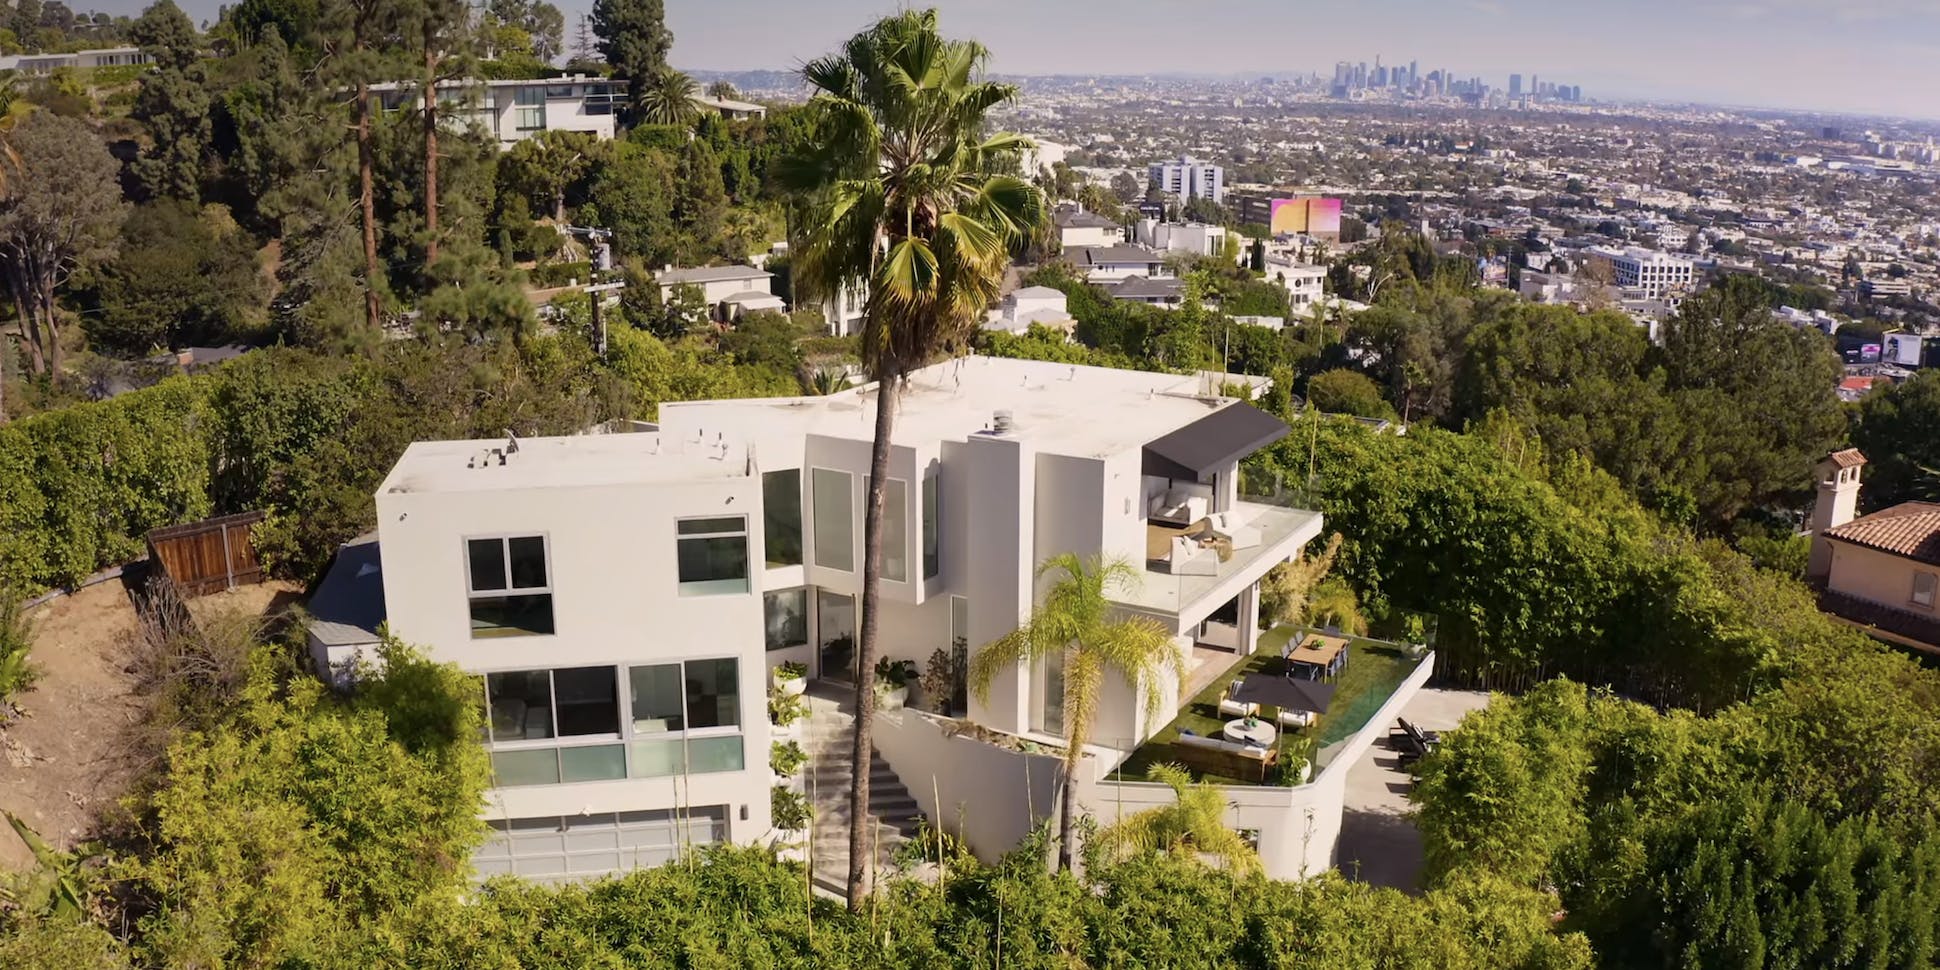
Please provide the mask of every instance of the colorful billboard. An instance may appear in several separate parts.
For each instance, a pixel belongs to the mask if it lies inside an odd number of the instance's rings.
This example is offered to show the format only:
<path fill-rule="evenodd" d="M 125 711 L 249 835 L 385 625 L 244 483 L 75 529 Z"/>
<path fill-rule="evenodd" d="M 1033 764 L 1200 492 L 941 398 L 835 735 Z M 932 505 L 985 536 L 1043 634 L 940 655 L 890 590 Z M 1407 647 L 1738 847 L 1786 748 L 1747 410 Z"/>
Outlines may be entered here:
<path fill-rule="evenodd" d="M 1275 199 L 1271 203 L 1270 233 L 1274 235 L 1289 234 L 1304 234 L 1323 239 L 1339 239 L 1342 204 L 1339 199 L 1312 197 L 1297 197 L 1290 199 Z"/>

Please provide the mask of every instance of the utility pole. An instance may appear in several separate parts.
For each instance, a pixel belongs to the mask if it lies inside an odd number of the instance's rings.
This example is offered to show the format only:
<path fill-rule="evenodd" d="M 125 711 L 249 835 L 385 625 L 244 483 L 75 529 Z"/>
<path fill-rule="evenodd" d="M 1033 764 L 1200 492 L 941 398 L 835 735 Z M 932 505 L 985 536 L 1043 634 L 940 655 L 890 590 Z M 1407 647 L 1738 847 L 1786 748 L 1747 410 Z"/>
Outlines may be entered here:
<path fill-rule="evenodd" d="M 622 280 L 601 282 L 602 274 L 609 273 L 613 267 L 612 239 L 614 234 L 610 229 L 567 225 L 561 228 L 567 233 L 585 236 L 589 242 L 590 267 L 589 278 L 584 290 L 589 296 L 591 318 L 592 340 L 597 355 L 602 361 L 606 357 L 608 342 L 602 304 L 605 293 L 625 289 L 626 283 Z"/>

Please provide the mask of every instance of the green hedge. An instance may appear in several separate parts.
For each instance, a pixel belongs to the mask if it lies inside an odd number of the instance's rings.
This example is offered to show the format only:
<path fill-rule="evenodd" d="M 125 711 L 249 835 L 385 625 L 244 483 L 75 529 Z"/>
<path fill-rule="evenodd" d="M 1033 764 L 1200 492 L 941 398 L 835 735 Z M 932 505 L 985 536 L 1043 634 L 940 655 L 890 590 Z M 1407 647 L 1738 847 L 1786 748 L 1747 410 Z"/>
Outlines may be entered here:
<path fill-rule="evenodd" d="M 212 507 L 209 491 L 211 459 L 206 381 L 177 376 L 152 387 L 108 400 L 23 419 L 0 430 L 0 546 L 0 585 L 21 589 L 73 584 L 101 567 L 136 557 L 144 547 L 143 536 L 153 528 L 208 516 Z"/>
<path fill-rule="evenodd" d="M 537 266 L 527 273 L 529 281 L 534 287 L 545 288 L 568 285 L 571 281 L 586 282 L 591 276 L 591 263 L 583 261 L 550 263 Z"/>

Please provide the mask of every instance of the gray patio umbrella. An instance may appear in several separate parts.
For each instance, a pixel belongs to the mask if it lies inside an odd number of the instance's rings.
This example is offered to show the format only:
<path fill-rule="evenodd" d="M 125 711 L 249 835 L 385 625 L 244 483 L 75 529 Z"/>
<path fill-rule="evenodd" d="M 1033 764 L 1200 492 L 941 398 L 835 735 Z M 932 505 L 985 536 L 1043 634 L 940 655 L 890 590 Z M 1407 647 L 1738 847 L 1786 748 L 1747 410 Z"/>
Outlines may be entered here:
<path fill-rule="evenodd" d="M 1246 676 L 1232 696 L 1233 700 L 1243 703 L 1255 703 L 1287 710 L 1303 711 L 1323 714 L 1327 712 L 1336 689 L 1334 685 L 1322 682 L 1292 679 L 1270 673 L 1256 672 Z"/>

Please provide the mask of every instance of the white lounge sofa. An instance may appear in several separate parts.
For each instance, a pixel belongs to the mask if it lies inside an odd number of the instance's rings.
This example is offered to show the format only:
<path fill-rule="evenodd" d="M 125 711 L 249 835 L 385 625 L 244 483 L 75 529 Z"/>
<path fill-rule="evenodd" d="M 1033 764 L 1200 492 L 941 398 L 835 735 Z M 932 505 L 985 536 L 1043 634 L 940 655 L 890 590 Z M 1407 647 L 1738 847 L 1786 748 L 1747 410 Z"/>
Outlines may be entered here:
<path fill-rule="evenodd" d="M 1233 694 L 1239 689 L 1241 682 L 1236 680 L 1229 685 L 1228 689 L 1222 696 L 1218 704 L 1218 710 L 1222 715 L 1236 718 L 1256 715 L 1259 710 L 1259 705 L 1252 703 L 1243 703 L 1231 699 Z"/>

